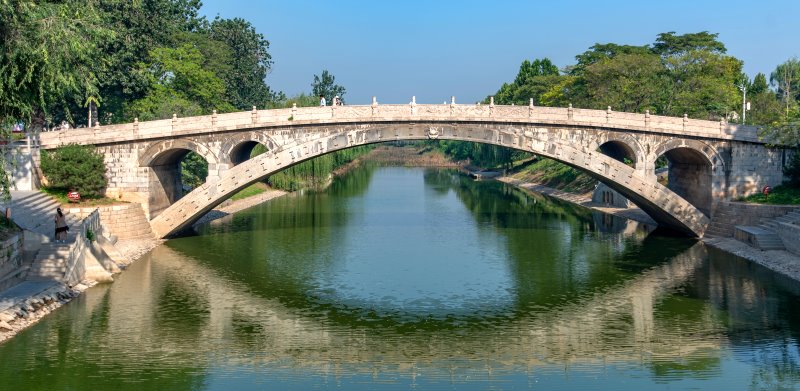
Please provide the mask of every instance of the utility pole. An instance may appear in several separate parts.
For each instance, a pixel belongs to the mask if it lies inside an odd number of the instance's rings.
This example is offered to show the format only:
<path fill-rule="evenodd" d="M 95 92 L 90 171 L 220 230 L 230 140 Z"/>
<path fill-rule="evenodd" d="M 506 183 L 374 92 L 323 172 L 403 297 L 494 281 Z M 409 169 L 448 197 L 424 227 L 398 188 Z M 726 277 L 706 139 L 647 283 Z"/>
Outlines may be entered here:
<path fill-rule="evenodd" d="M 747 108 L 746 99 L 746 93 L 747 87 L 744 81 L 742 82 L 742 86 L 741 88 L 743 93 L 742 112 L 742 124 L 746 124 L 746 112 Z"/>

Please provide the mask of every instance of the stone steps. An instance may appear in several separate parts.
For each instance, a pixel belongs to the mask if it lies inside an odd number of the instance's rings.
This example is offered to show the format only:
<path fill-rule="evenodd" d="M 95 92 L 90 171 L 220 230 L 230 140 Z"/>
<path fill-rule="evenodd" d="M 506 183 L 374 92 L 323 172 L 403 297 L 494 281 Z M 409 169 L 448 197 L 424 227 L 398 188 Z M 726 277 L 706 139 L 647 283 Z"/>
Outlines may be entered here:
<path fill-rule="evenodd" d="M 734 238 L 756 248 L 763 250 L 784 250 L 785 248 L 783 242 L 777 234 L 773 231 L 771 229 L 759 226 L 736 226 L 735 229 Z"/>
<path fill-rule="evenodd" d="M 37 254 L 28 272 L 27 281 L 33 281 L 54 280 L 59 281 L 63 280 L 64 276 L 67 271 L 67 261 L 69 254 L 69 244 L 53 243 L 43 245 L 43 246 Z"/>

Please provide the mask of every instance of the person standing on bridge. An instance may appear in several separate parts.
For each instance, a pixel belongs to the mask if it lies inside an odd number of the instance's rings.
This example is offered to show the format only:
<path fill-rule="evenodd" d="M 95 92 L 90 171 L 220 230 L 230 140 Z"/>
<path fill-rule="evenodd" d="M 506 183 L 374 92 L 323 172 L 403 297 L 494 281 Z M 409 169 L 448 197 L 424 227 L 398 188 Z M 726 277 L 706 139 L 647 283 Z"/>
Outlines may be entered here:
<path fill-rule="evenodd" d="M 324 96 L 325 95 L 320 95 L 320 106 L 326 106 L 326 100 Z"/>
<path fill-rule="evenodd" d="M 67 238 L 67 232 L 69 229 L 64 215 L 60 207 L 56 211 L 56 215 L 54 220 L 55 224 L 55 235 L 56 243 L 65 243 Z"/>

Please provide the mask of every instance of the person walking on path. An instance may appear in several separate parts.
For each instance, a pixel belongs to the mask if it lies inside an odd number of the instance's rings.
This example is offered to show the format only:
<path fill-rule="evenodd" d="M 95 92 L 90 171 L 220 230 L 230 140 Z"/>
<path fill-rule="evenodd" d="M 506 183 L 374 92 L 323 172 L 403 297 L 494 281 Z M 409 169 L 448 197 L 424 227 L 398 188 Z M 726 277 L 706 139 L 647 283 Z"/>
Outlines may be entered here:
<path fill-rule="evenodd" d="M 320 95 L 320 106 L 326 106 L 326 100 L 324 96 L 325 95 Z"/>
<path fill-rule="evenodd" d="M 68 228 L 65 217 L 60 207 L 55 211 L 57 212 L 54 220 L 55 224 L 55 235 L 56 243 L 65 243 L 67 238 L 67 234 Z"/>

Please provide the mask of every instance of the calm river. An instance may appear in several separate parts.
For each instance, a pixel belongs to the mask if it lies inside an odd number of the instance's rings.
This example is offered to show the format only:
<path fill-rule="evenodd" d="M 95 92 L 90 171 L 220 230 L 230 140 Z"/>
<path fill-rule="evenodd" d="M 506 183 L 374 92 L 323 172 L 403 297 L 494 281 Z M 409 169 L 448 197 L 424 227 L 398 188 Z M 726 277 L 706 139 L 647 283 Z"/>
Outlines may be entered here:
<path fill-rule="evenodd" d="M 0 347 L 0 390 L 124 390 L 399 389 L 599 389 L 622 390 L 663 389 L 794 389 L 800 383 L 800 287 L 759 267 L 686 239 L 653 234 L 637 224 L 524 193 L 497 182 L 477 182 L 451 171 L 392 167 L 362 167 L 336 180 L 326 191 L 286 196 L 200 228 L 197 235 L 168 241 L 117 277 L 115 283 L 96 287 Z"/>

